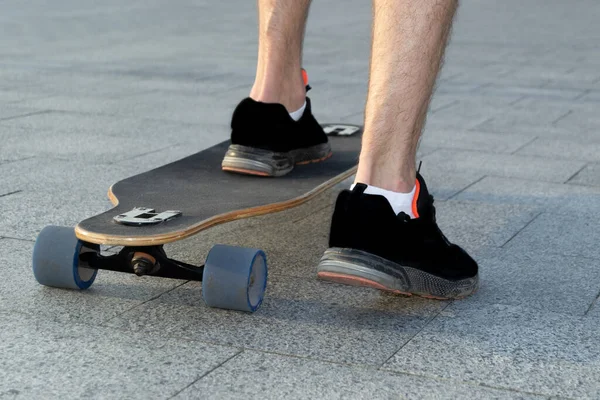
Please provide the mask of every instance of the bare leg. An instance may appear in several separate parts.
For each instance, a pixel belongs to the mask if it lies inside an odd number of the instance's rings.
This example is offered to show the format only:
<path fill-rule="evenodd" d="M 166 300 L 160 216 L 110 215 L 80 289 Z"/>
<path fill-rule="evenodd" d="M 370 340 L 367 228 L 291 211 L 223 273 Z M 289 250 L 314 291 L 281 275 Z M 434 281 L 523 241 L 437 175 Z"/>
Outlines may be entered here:
<path fill-rule="evenodd" d="M 250 96 L 253 100 L 269 103 L 282 103 L 289 112 L 297 110 L 305 103 L 305 92 L 301 72 L 302 50 L 306 21 L 311 0 L 258 0 L 259 22 L 259 45 L 257 69 L 255 81 Z"/>
<path fill-rule="evenodd" d="M 373 0 L 373 31 L 369 86 L 365 112 L 365 130 L 356 181 L 397 192 L 410 192 L 415 185 L 416 173 L 416 152 L 436 78 L 441 64 L 458 1 L 454 0 Z"/>

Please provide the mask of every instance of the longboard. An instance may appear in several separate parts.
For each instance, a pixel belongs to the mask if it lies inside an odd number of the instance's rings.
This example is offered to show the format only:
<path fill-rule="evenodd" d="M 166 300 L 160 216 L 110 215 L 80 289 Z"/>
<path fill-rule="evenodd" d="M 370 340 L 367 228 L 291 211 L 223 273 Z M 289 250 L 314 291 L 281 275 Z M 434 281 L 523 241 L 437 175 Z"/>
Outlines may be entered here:
<path fill-rule="evenodd" d="M 267 266 L 266 255 L 262 250 L 216 244 L 210 251 L 203 266 L 193 265 L 169 258 L 162 245 L 186 238 L 221 223 L 284 210 L 301 204 L 354 174 L 357 166 L 362 136 L 362 127 L 348 124 L 323 124 L 332 148 L 332 156 L 321 162 L 296 166 L 289 174 L 279 177 L 266 177 L 243 175 L 221 170 L 221 163 L 230 143 L 226 141 L 182 159 L 115 183 L 109 190 L 109 197 L 115 207 L 107 211 L 87 219 L 72 227 L 47 226 L 38 234 L 33 253 L 33 274 L 41 285 L 74 289 L 88 289 L 94 281 L 98 270 L 106 270 L 177 279 L 202 281 L 202 294 L 206 304 L 213 307 L 251 312 L 256 311 L 262 302 L 267 282 Z M 104 254 L 99 245 L 124 246 L 117 254 Z"/>
<path fill-rule="evenodd" d="M 186 238 L 217 224 L 287 209 L 303 203 L 353 174 L 357 164 L 362 131 L 361 126 L 342 124 L 323 124 L 324 130 L 328 133 L 332 151 L 331 157 L 321 162 L 297 166 L 287 175 L 280 177 L 261 177 L 238 174 L 221 170 L 221 162 L 230 142 L 228 140 L 185 158 L 116 183 L 109 189 L 109 197 L 115 208 L 80 222 L 75 228 L 76 236 L 83 241 L 96 244 L 126 246 L 145 246 L 165 244 Z M 169 220 L 162 222 L 160 214 L 166 211 L 178 212 L 178 216 L 166 215 Z M 141 218 L 133 219 L 121 216 L 136 215 L 136 209 Z"/>

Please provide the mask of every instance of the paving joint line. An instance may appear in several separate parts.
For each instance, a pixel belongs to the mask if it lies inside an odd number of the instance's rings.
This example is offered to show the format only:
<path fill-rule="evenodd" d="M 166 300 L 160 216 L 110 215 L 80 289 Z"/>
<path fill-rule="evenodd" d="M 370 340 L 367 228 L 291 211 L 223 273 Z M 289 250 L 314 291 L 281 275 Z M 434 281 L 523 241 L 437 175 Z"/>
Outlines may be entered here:
<path fill-rule="evenodd" d="M 591 303 L 587 310 L 584 312 L 584 316 L 587 316 L 589 313 L 600 300 L 600 291 L 597 296 L 595 298 Z"/>
<path fill-rule="evenodd" d="M 451 305 L 453 304 L 454 300 L 450 300 L 446 306 L 442 308 L 434 315 L 427 321 L 425 323 L 421 328 L 404 343 L 389 357 L 380 365 L 378 369 L 380 370 L 385 367 L 383 366 L 387 363 L 399 352 L 418 335 L 438 317 L 444 311 Z"/>
<path fill-rule="evenodd" d="M 566 184 L 574 178 L 582 171 L 590 165 L 590 163 L 587 163 L 578 170 L 570 177 L 564 182 L 562 183 L 565 184 Z"/>
<path fill-rule="evenodd" d="M 243 353 L 243 350 L 240 350 L 232 356 L 228 358 L 200 376 L 189 384 L 184 387 L 168 398 L 168 399 L 172 399 L 205 377 L 231 360 L 236 357 L 242 353 Z"/>
<path fill-rule="evenodd" d="M 112 328 L 106 324 L 115 319 L 122 316 L 122 315 L 146 304 L 159 298 L 164 295 L 169 293 L 190 282 L 191 281 L 185 281 L 182 283 L 177 285 L 146 300 L 142 301 L 142 302 L 131 307 L 99 323 L 98 325 L 107 328 Z"/>
<path fill-rule="evenodd" d="M 538 136 L 534 136 L 533 139 L 532 139 L 521 146 L 517 148 L 517 149 L 512 152 L 511 152 L 507 154 L 514 155 L 519 151 L 531 144 L 539 138 Z"/>
<path fill-rule="evenodd" d="M 35 243 L 35 240 L 30 239 L 26 239 L 14 237 L 2 235 L 2 239 L 7 239 L 12 240 L 23 241 L 33 243 Z"/>
<path fill-rule="evenodd" d="M 542 214 L 544 213 L 543 211 L 538 213 L 526 224 L 513 235 L 503 244 L 499 247 L 502 248 L 503 248 L 511 241 L 523 231 L 534 221 Z"/>
<path fill-rule="evenodd" d="M 51 110 L 42 110 L 44 111 L 39 111 L 18 115 L 9 117 L 1 118 L 0 117 L 0 122 L 16 119 L 25 118 L 31 116 L 50 113 L 53 111 Z"/>
<path fill-rule="evenodd" d="M 467 190 L 471 187 L 483 180 L 483 179 L 487 177 L 487 175 L 483 175 L 482 177 L 464 187 L 464 188 L 455 193 L 446 199 L 447 200 L 445 201 L 454 199 L 457 196 Z"/>
<path fill-rule="evenodd" d="M 573 114 L 573 110 L 569 110 L 563 115 L 558 117 L 558 118 L 551 122 L 551 125 L 555 127 L 558 122 L 572 114 Z"/>
<path fill-rule="evenodd" d="M 17 191 L 7 192 L 9 193 L 0 194 L 0 198 L 6 197 L 11 195 L 16 194 L 23 192 L 23 190 L 15 190 Z"/>

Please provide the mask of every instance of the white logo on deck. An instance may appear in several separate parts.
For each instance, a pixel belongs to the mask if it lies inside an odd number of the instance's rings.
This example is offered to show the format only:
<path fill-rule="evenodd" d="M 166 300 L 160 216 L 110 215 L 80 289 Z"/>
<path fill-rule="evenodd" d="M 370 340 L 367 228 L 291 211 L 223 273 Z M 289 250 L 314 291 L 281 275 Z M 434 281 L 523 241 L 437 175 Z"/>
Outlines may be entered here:
<path fill-rule="evenodd" d="M 345 125 L 329 125 L 324 127 L 324 131 L 327 135 L 338 136 L 349 136 L 359 131 L 361 129 L 357 126 Z"/>

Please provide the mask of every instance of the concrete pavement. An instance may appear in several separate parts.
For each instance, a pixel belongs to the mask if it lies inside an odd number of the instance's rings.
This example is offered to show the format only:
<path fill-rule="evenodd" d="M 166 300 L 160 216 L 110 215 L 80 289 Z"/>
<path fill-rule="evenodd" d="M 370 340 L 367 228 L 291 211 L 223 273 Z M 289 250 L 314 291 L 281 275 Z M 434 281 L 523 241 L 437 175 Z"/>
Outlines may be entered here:
<path fill-rule="evenodd" d="M 54 289 L 37 285 L 31 271 L 31 253 L 36 234 L 47 224 L 72 226 L 82 219 L 111 207 L 105 190 L 117 180 L 182 157 L 227 139 L 230 113 L 252 84 L 256 53 L 255 2 L 231 1 L 31 1 L 3 5 L 0 23 L 0 399 L 77 398 L 483 398 L 600 398 L 600 232 L 600 24 L 600 3 L 593 0 L 465 1 L 461 4 L 419 152 L 423 174 L 436 198 L 439 223 L 448 237 L 471 252 L 481 265 L 481 291 L 456 303 L 403 297 L 316 281 L 315 265 L 327 243 L 328 223 L 335 191 L 288 212 L 223 225 L 166 249 L 185 260 L 198 262 L 214 242 L 262 247 L 270 257 L 270 279 L 264 306 L 253 315 L 206 308 L 198 283 L 144 278 L 101 271 L 94 285 L 85 293 Z M 369 1 L 316 1 L 311 10 L 305 46 L 305 63 L 313 89 L 310 94 L 318 120 L 361 122 L 367 83 L 370 22 Z"/>

